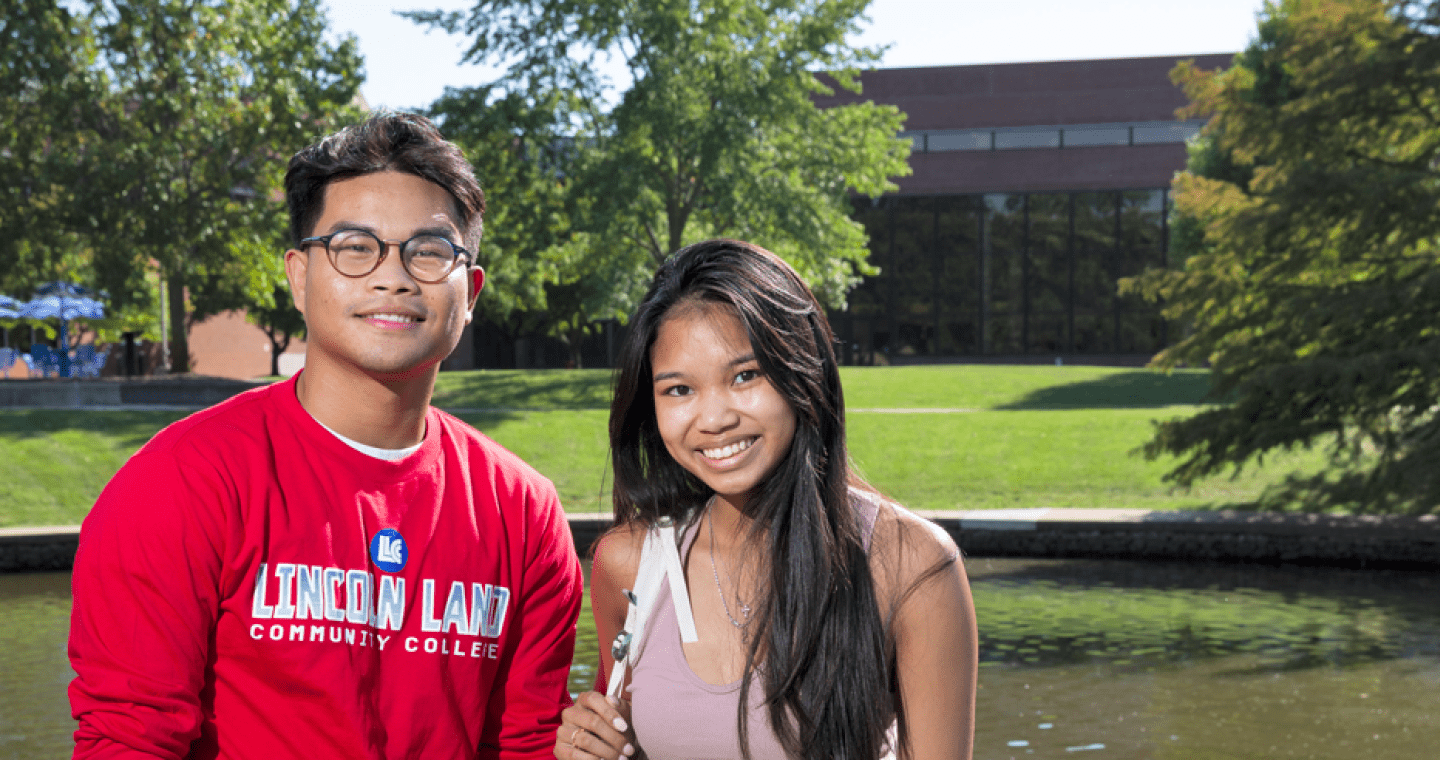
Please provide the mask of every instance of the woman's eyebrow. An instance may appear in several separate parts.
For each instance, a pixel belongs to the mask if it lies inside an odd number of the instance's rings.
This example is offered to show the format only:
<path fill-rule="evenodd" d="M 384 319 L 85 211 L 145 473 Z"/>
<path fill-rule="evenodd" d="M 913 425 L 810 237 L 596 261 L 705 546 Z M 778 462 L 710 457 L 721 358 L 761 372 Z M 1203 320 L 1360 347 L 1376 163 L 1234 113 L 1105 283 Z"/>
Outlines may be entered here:
<path fill-rule="evenodd" d="M 730 361 L 727 366 L 733 367 L 749 363 L 756 361 L 756 355 L 752 352 L 736 358 Z M 678 371 L 657 373 L 652 379 L 652 384 L 671 379 L 681 377 L 683 373 Z"/>

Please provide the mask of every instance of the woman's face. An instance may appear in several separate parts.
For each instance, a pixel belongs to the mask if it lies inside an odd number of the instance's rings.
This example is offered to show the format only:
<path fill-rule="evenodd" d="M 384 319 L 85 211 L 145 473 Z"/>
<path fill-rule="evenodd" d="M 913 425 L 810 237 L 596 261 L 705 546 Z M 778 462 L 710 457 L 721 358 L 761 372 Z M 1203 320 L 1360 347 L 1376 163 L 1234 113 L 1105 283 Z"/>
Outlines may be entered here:
<path fill-rule="evenodd" d="M 728 308 L 705 304 L 678 306 L 665 316 L 651 350 L 652 382 L 658 429 L 672 458 L 737 508 L 742 508 L 787 454 L 797 425 L 795 413 L 762 373 L 741 322 Z"/>

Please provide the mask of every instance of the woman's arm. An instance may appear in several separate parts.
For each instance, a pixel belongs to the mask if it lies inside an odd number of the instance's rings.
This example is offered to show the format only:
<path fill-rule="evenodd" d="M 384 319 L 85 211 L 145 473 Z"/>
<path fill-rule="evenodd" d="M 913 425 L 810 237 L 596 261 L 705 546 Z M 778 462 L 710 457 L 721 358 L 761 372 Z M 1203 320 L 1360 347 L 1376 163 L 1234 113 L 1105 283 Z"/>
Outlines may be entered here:
<path fill-rule="evenodd" d="M 642 527 L 624 526 L 612 530 L 600 539 L 594 553 L 590 584 L 592 612 L 595 620 L 599 652 L 595 681 L 591 691 L 584 694 L 562 713 L 562 724 L 556 735 L 555 757 L 559 760 L 615 760 L 636 755 L 634 732 L 629 725 L 629 702 L 624 700 L 613 700 L 600 691 L 606 687 L 614 661 L 611 655 L 611 643 L 624 625 L 628 603 L 623 591 L 634 586 L 645 535 Z"/>
<path fill-rule="evenodd" d="M 893 565 L 885 572 L 894 582 L 880 582 L 881 598 L 898 605 L 893 622 L 896 645 L 897 672 L 909 749 L 910 760 L 970 760 L 972 756 L 978 661 L 978 638 L 974 608 L 966 573 L 954 541 L 936 526 L 904 510 L 896 508 L 890 530 L 884 531 Z"/>

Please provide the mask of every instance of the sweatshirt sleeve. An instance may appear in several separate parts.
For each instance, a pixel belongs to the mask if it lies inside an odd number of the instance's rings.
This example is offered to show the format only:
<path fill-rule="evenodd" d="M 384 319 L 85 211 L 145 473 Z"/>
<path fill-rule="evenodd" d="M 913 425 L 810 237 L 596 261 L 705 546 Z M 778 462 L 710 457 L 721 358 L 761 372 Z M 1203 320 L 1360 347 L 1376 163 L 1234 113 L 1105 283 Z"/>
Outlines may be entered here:
<path fill-rule="evenodd" d="M 177 758 L 186 755 L 201 726 L 200 698 L 219 601 L 221 529 L 218 506 L 195 494 L 195 472 L 183 477 L 170 452 L 140 452 L 129 461 L 110 482 L 83 523 L 72 577 L 73 607 L 68 652 L 77 676 L 68 688 L 74 717 L 78 720 L 74 758 L 154 757 Z"/>
<path fill-rule="evenodd" d="M 488 704 L 486 726 L 480 748 L 479 757 L 512 760 L 523 758 L 553 758 L 555 734 L 559 727 L 561 710 L 570 704 L 568 677 L 575 645 L 576 625 L 582 601 L 584 579 L 568 525 L 552 485 L 548 481 L 530 497 L 538 502 L 529 506 L 531 516 L 525 538 L 524 590 L 513 621 L 516 643 L 510 657 L 503 662 Z"/>

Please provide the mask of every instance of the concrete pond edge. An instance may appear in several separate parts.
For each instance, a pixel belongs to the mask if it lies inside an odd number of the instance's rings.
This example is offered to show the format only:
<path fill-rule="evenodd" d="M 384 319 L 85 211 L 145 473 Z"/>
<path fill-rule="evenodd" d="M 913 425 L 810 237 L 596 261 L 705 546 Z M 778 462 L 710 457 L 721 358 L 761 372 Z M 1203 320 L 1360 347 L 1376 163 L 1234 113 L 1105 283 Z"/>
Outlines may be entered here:
<path fill-rule="evenodd" d="M 158 376 L 136 379 L 6 379 L 0 386 L 0 408 L 15 409 L 139 409 L 152 408 L 198 409 L 218 403 L 246 390 L 262 386 L 265 382 L 252 382 L 204 376 Z"/>
<path fill-rule="evenodd" d="M 1040 508 L 920 512 L 954 537 L 966 557 L 1074 558 L 1167 561 L 1314 565 L 1363 568 L 1440 569 L 1440 517 L 1352 516 L 1259 513 L 1235 511 L 1157 511 L 1130 509 Z M 69 570 L 78 544 L 79 526 L 43 526 L 0 529 L 0 573 Z M 567 517 L 577 547 L 584 555 L 612 521 L 607 514 L 576 514 Z"/>

